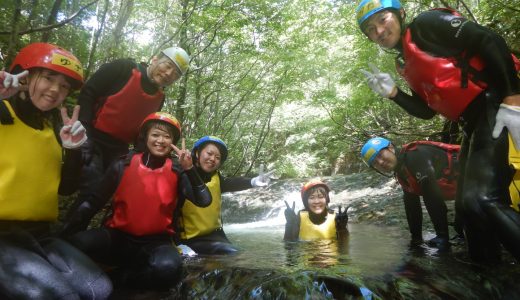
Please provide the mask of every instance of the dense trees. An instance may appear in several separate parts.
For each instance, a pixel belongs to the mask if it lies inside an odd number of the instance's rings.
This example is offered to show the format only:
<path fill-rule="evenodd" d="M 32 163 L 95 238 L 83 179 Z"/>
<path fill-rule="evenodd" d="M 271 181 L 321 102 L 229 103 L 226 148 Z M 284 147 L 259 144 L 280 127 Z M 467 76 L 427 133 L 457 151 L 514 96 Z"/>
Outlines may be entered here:
<path fill-rule="evenodd" d="M 402 143 L 419 138 L 439 138 L 445 121 L 439 117 L 429 121 L 413 119 L 402 112 L 397 106 L 374 95 L 366 86 L 360 71 L 371 61 L 385 71 L 393 72 L 393 57 L 367 41 L 358 30 L 354 19 L 355 1 L 293 0 L 119 0 L 115 1 L 101 0 L 2 0 L 0 11 L 4 17 L 0 21 L 0 65 L 7 68 L 17 50 L 30 42 L 47 41 L 69 49 L 82 60 L 88 76 L 104 62 L 120 57 L 131 57 L 145 62 L 162 48 L 175 44 L 185 48 L 192 56 L 191 67 L 187 77 L 168 90 L 166 109 L 181 119 L 188 145 L 202 135 L 211 134 L 223 138 L 230 146 L 231 156 L 224 170 L 229 174 L 255 172 L 259 163 L 266 163 L 269 168 L 276 168 L 281 176 L 307 176 L 354 171 L 359 167 L 358 151 L 362 143 L 373 134 L 386 135 Z M 519 1 L 429 1 L 402 1 L 408 9 L 408 19 L 425 8 L 448 5 L 458 9 L 464 14 L 504 35 L 515 53 L 520 53 L 518 13 Z"/>

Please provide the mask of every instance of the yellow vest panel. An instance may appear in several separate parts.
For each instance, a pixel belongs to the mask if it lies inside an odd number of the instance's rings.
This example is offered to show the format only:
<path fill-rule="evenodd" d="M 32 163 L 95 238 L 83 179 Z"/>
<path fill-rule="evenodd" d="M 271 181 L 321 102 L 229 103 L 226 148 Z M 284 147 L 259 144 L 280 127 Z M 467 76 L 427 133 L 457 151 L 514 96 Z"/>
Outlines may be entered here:
<path fill-rule="evenodd" d="M 206 185 L 210 192 L 212 197 L 212 203 L 207 207 L 198 207 L 190 201 L 186 200 L 181 210 L 180 224 L 184 227 L 180 234 L 182 239 L 190 239 L 194 237 L 205 235 L 210 233 L 217 229 L 222 227 L 221 218 L 221 201 L 220 178 L 217 172 Z"/>
<path fill-rule="evenodd" d="M 28 126 L 19 119 L 8 102 L 4 101 L 14 120 L 14 124 L 4 125 L 0 124 L 0 220 L 37 221 L 56 221 L 58 214 L 58 190 L 61 172 L 62 151 L 52 128 L 46 126 L 43 130 L 34 129 Z"/>
<path fill-rule="evenodd" d="M 516 149 L 513 141 L 510 134 L 508 135 L 509 141 L 509 163 L 516 171 L 514 175 L 511 183 L 509 187 L 509 190 L 511 198 L 511 207 L 520 213 L 520 156 L 520 152 Z"/>
<path fill-rule="evenodd" d="M 299 211 L 300 221 L 299 240 L 305 240 L 328 239 L 332 239 L 336 238 L 335 213 L 328 213 L 326 220 L 322 224 L 316 225 L 310 220 L 308 211 Z"/>

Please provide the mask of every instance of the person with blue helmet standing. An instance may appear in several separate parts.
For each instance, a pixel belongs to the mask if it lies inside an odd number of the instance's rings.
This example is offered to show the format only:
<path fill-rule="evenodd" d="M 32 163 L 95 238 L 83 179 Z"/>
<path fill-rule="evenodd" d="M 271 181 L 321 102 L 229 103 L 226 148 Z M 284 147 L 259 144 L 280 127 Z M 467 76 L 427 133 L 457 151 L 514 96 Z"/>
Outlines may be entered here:
<path fill-rule="evenodd" d="M 207 207 L 197 207 L 189 202 L 191 201 L 185 201 L 181 206 L 177 231 L 179 235 L 180 243 L 185 245 L 198 254 L 231 254 L 238 251 L 229 240 L 224 232 L 221 214 L 222 193 L 244 190 L 254 187 L 263 187 L 268 185 L 271 172 L 260 174 L 254 178 L 242 177 L 225 177 L 220 173 L 219 169 L 226 160 L 228 156 L 228 148 L 224 141 L 217 137 L 213 136 L 204 136 L 195 142 L 192 151 L 192 156 L 196 170 L 205 183 L 211 194 L 212 198 L 211 204 Z"/>
<path fill-rule="evenodd" d="M 407 220 L 411 236 L 411 245 L 418 245 L 423 242 L 422 231 L 422 210 L 420 201 L 421 195 L 437 236 L 426 242 L 431 246 L 436 247 L 440 250 L 447 250 L 450 246 L 449 237 L 446 200 L 453 200 L 455 197 L 459 172 L 458 167 L 458 157 L 460 146 L 428 141 L 418 141 L 407 144 L 399 149 L 392 144 L 389 140 L 381 137 L 374 137 L 367 141 L 361 149 L 361 157 L 367 165 L 384 175 L 394 175 L 403 189 L 403 198 Z"/>
<path fill-rule="evenodd" d="M 470 257 L 477 261 L 494 261 L 500 259 L 501 253 L 500 243 L 520 261 L 520 214 L 511 207 L 509 188 L 514 172 L 508 161 L 508 147 L 520 148 L 520 81 L 517 75 L 518 61 L 512 54 L 503 38 L 489 29 L 467 19 L 451 9 L 434 9 L 421 13 L 409 24 L 405 24 L 405 11 L 398 0 L 362 0 L 357 7 L 356 16 L 360 29 L 369 39 L 383 48 L 397 51 L 396 70 L 407 82 L 412 92 L 408 94 L 399 89 L 390 75 L 371 65 L 371 72 L 363 70 L 371 89 L 382 97 L 389 98 L 413 116 L 429 120 L 438 113 L 450 120 L 459 122 L 463 125 L 464 137 L 461 148 L 461 175 L 459 179 L 460 190 L 456 200 L 456 210 L 463 215 L 465 236 Z"/>

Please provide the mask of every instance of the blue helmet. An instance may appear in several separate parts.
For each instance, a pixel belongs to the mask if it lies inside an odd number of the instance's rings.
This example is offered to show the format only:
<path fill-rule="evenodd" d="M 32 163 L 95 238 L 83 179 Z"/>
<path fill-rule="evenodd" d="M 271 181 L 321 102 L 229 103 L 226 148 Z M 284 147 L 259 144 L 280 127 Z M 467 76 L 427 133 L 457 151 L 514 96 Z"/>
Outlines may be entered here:
<path fill-rule="evenodd" d="M 195 142 L 191 153 L 193 158 L 195 159 L 196 155 L 196 151 L 202 149 L 204 145 L 208 143 L 212 143 L 216 145 L 219 148 L 221 156 L 221 163 L 222 163 L 227 159 L 228 153 L 227 145 L 223 142 L 220 138 L 212 136 L 204 136 Z"/>
<path fill-rule="evenodd" d="M 362 0 L 356 9 L 356 18 L 359 26 L 361 27 L 362 23 L 366 21 L 370 17 L 375 14 L 385 9 L 393 8 L 394 9 L 399 10 L 401 7 L 399 0 Z"/>
<path fill-rule="evenodd" d="M 374 160 L 381 150 L 386 148 L 390 146 L 391 142 L 388 140 L 384 138 L 378 137 L 374 137 L 367 141 L 361 150 L 361 156 L 364 161 L 371 167 Z"/>

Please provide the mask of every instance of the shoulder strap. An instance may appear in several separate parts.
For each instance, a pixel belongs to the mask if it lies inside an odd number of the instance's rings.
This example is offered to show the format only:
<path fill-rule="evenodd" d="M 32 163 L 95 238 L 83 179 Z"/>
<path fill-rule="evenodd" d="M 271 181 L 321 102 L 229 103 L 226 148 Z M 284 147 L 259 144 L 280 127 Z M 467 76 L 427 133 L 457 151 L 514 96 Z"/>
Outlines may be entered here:
<path fill-rule="evenodd" d="M 0 103 L 0 123 L 4 125 L 13 124 L 14 124 L 14 119 L 11 114 L 5 102 L 5 100 L 1 100 Z"/>

